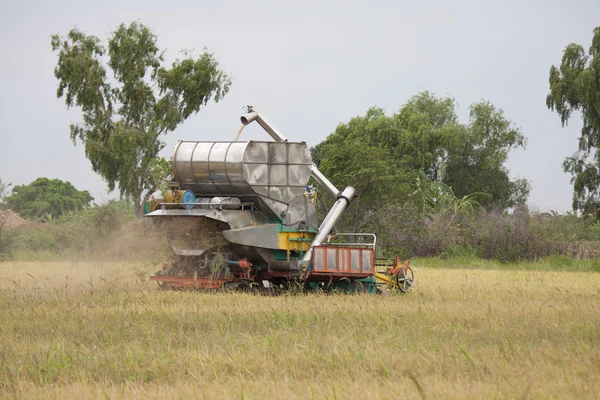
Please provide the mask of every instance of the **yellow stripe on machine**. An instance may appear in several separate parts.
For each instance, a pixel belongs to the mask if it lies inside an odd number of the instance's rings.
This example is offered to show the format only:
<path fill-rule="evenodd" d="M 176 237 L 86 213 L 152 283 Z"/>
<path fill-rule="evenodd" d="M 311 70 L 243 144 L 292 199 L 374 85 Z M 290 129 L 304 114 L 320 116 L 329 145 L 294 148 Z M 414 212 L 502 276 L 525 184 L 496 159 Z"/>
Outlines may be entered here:
<path fill-rule="evenodd" d="M 308 250 L 313 239 L 314 239 L 315 233 L 307 232 L 278 232 L 278 247 L 280 250 L 297 251 L 306 251 Z"/>

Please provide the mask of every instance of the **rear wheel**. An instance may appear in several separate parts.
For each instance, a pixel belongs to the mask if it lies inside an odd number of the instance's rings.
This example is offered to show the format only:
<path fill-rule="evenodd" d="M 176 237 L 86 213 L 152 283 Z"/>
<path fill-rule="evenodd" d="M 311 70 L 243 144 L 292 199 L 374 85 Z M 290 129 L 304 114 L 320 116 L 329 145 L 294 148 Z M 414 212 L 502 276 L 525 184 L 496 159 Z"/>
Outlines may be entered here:
<path fill-rule="evenodd" d="M 405 272 L 402 268 L 396 276 L 396 280 L 398 288 L 401 292 L 405 293 L 409 292 L 412 288 L 414 283 L 414 274 L 411 268 L 407 267 Z"/>

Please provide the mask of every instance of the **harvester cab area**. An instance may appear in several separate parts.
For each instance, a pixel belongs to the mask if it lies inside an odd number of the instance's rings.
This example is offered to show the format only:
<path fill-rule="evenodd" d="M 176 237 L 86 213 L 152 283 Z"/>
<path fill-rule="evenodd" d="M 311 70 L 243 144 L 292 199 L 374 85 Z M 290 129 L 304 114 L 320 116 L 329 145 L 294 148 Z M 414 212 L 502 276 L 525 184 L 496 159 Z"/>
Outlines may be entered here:
<path fill-rule="evenodd" d="M 153 200 L 145 205 L 146 217 L 152 221 L 153 229 L 168 238 L 173 256 L 151 279 L 164 288 L 245 289 L 270 289 L 295 285 L 305 290 L 340 290 L 346 292 L 409 291 L 413 284 L 412 270 L 396 267 L 397 261 L 382 272 L 376 271 L 376 236 L 370 233 L 332 233 L 337 222 L 356 195 L 354 187 L 349 186 L 340 191 L 315 167 L 306 142 L 290 142 L 252 106 L 248 106 L 246 114 L 241 117 L 242 127 L 256 121 L 275 141 L 179 141 L 174 150 L 172 159 L 173 179 L 163 199 Z M 332 197 L 334 202 L 322 221 L 318 221 L 316 203 L 321 191 Z M 311 176 L 321 190 L 307 186 Z"/>

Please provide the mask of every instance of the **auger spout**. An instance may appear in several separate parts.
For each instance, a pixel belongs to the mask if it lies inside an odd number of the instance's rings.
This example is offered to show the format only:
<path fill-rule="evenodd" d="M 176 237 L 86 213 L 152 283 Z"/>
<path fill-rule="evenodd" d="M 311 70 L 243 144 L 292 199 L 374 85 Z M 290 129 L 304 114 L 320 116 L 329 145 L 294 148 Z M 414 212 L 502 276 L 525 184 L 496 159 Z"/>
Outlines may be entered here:
<path fill-rule="evenodd" d="M 259 112 L 254 106 L 248 106 L 248 112 L 240 117 L 242 124 L 247 125 L 254 121 L 256 121 L 276 142 L 284 142 L 288 140 L 276 127 L 268 122 Z M 318 169 L 317 166 L 313 162 L 311 169 L 311 175 L 316 182 L 335 200 L 340 192 Z"/>

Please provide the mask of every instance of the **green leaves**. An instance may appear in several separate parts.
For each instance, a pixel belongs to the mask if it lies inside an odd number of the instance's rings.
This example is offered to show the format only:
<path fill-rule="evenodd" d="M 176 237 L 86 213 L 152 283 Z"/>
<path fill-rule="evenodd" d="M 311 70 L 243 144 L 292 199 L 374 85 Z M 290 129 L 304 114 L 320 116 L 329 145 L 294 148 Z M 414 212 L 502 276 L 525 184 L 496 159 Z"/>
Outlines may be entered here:
<path fill-rule="evenodd" d="M 68 107 L 75 105 L 81 108 L 85 114 L 86 122 L 101 119 L 105 109 L 111 109 L 111 98 L 110 87 L 106 81 L 106 71 L 99 58 L 105 54 L 105 49 L 100 44 L 100 40 L 94 36 L 88 36 L 76 29 L 72 29 L 67 36 L 62 38 L 53 34 L 51 42 L 53 51 L 59 51 L 58 63 L 54 71 L 55 76 L 59 81 L 57 92 L 57 98 L 64 97 Z"/>
<path fill-rule="evenodd" d="M 510 181 L 505 164 L 510 149 L 524 146 L 526 141 L 520 130 L 504 117 L 503 112 L 487 102 L 472 104 L 469 124 L 461 124 L 457 118 L 455 101 L 450 98 L 439 98 L 427 92 L 412 97 L 395 115 L 387 116 L 381 108 L 370 108 L 364 116 L 354 117 L 347 123 L 341 123 L 327 139 L 311 149 L 314 161 L 322 172 L 339 188 L 349 185 L 356 187 L 358 197 L 344 214 L 338 228 L 351 231 L 367 230 L 376 233 L 382 246 L 414 246 L 432 219 L 444 217 L 455 224 L 462 219 L 471 217 L 484 207 L 496 205 L 503 209 L 525 203 L 531 187 L 526 180 Z M 396 239 L 401 230 L 411 230 L 404 243 L 398 243 Z"/>
<path fill-rule="evenodd" d="M 121 24 L 109 41 L 109 65 L 113 72 L 115 79 L 122 85 L 112 90 L 114 95 L 121 105 L 119 113 L 123 118 L 127 127 L 135 125 L 145 130 L 151 125 L 156 101 L 152 88 L 144 79 L 148 72 L 154 78 L 162 60 L 162 55 L 158 54 L 159 50 L 156 43 L 157 38 L 149 29 L 138 22 L 133 22 L 128 26 Z"/>
<path fill-rule="evenodd" d="M 189 58 L 174 62 L 171 69 L 160 68 L 157 74 L 157 80 L 161 93 L 168 96 L 170 106 L 178 112 L 173 114 L 180 119 L 185 119 L 199 110 L 200 106 L 205 105 L 212 99 L 217 103 L 228 93 L 231 81 L 227 74 L 218 69 L 218 63 L 212 53 L 207 53 L 206 48 L 204 53 L 196 60 Z"/>
<path fill-rule="evenodd" d="M 503 111 L 498 109 L 489 102 L 483 101 L 471 105 L 470 112 L 469 124 L 464 127 L 448 147 L 448 154 L 443 182 L 452 188 L 459 198 L 475 192 L 481 192 L 491 194 L 489 198 L 482 199 L 482 204 L 486 205 L 493 203 L 503 209 L 510 208 L 525 204 L 530 190 L 530 184 L 525 180 L 510 181 L 509 172 L 504 166 L 512 149 L 525 147 L 526 139 L 518 127 L 505 117 Z"/>
<path fill-rule="evenodd" d="M 445 184 L 450 187 L 459 199 L 472 193 L 487 193 L 491 195 L 480 199 L 483 205 L 494 203 L 506 208 L 524 203 L 530 190 L 526 180 L 512 182 L 504 165 L 511 149 L 523 147 L 527 141 L 520 130 L 489 102 L 476 103 L 471 106 L 469 124 L 461 124 L 457 118 L 454 99 L 436 97 L 426 91 L 413 97 L 392 116 L 388 116 L 379 108 L 370 108 L 364 117 L 354 117 L 346 124 L 340 124 L 334 133 L 312 150 L 319 167 L 338 185 L 353 184 L 371 171 L 376 171 L 361 192 L 372 192 L 379 203 L 389 198 L 405 202 L 416 192 L 425 190 L 426 181 Z M 427 208 L 427 201 L 414 199 L 420 210 Z"/>
<path fill-rule="evenodd" d="M 397 170 L 389 152 L 385 149 L 369 146 L 357 138 L 353 138 L 341 143 L 335 141 L 323 145 L 320 149 L 323 155 L 319 168 L 339 189 L 351 184 L 356 189 L 358 196 L 354 201 L 354 205 L 346 213 L 349 217 L 346 221 L 349 230 L 356 231 L 376 221 L 378 211 L 392 200 L 393 196 L 402 196 L 402 173 Z"/>
<path fill-rule="evenodd" d="M 564 50 L 561 64 L 558 68 L 553 65 L 550 69 L 549 78 L 550 93 L 546 96 L 546 104 L 549 109 L 559 114 L 563 126 L 567 124 L 573 111 L 579 110 L 582 114 L 583 125 L 579 142 L 579 151 L 571 157 L 567 158 L 563 164 L 563 170 L 573 175 L 572 182 L 574 186 L 573 205 L 574 210 L 580 210 L 586 213 L 591 213 L 600 208 L 600 58 L 600 27 L 596 27 L 590 48 L 587 56 L 582 45 L 571 43 Z"/>
<path fill-rule="evenodd" d="M 441 215 L 447 213 L 456 214 L 461 213 L 465 213 L 473 216 L 478 211 L 484 208 L 480 201 L 492 198 L 491 194 L 480 192 L 471 193 L 460 198 L 456 196 L 452 188 L 441 182 L 433 182 L 422 175 L 417 181 L 417 188 L 410 197 L 412 202 L 416 204 L 421 211 L 426 215 L 430 216 L 436 213 Z"/>
<path fill-rule="evenodd" d="M 172 165 L 171 160 L 167 160 L 164 158 L 160 157 L 154 159 L 150 162 L 149 169 L 149 175 L 147 184 L 155 190 L 164 193 L 169 189 L 167 185 L 170 180 L 173 179 L 172 174 Z"/>
<path fill-rule="evenodd" d="M 480 199 L 492 198 L 491 194 L 480 192 L 471 193 L 460 198 L 456 196 L 452 188 L 442 183 L 437 183 L 436 185 L 438 189 L 438 197 L 436 203 L 436 208 L 442 212 L 450 212 L 454 214 L 465 212 L 471 215 L 474 215 L 476 211 L 483 208 L 482 204 L 476 199 Z"/>
<path fill-rule="evenodd" d="M 101 175 L 106 181 L 110 190 L 118 188 L 121 196 L 136 203 L 136 211 L 140 214 L 142 192 L 156 190 L 152 166 L 164 144 L 161 137 L 174 129 L 211 100 L 218 102 L 228 93 L 231 82 L 227 74 L 219 69 L 219 65 L 213 54 L 206 51 L 197 58 L 189 57 L 174 62 L 171 68 L 162 66 L 163 54 L 157 44 L 157 37 L 149 28 L 138 22 L 127 25 L 121 24 L 108 40 L 108 53 L 97 37 L 87 35 L 76 29 L 71 30 L 66 37 L 52 36 L 52 49 L 58 52 L 58 60 L 55 75 L 59 82 L 57 97 L 64 97 L 67 107 L 77 106 L 82 110 L 83 123 L 70 125 L 71 139 L 84 142 L 86 157 L 90 160 L 93 170 Z M 114 80 L 108 78 L 103 61 L 108 54 L 108 66 L 113 73 Z"/>
<path fill-rule="evenodd" d="M 67 212 L 81 210 L 89 205 L 93 198 L 88 191 L 78 191 L 70 182 L 66 182 L 56 179 L 39 178 L 28 185 L 18 185 L 13 188 L 12 194 L 5 199 L 5 204 L 7 208 L 19 213 L 23 218 L 32 219 L 49 220 L 48 215 L 55 219 Z"/>

